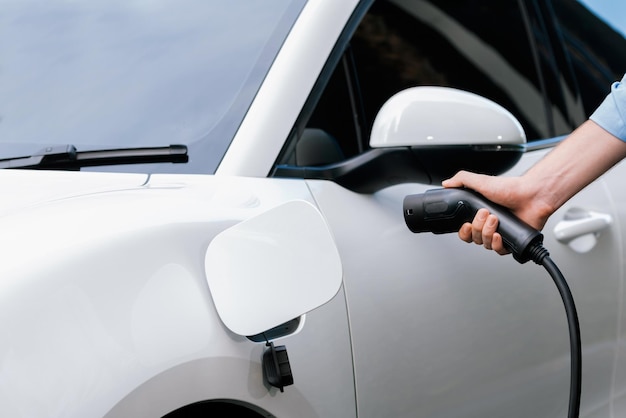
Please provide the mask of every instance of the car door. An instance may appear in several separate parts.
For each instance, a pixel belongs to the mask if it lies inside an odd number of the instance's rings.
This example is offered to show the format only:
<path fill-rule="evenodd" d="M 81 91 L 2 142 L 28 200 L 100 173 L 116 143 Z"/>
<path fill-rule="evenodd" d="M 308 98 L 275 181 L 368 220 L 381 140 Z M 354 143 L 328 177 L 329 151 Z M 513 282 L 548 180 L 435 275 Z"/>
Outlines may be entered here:
<path fill-rule="evenodd" d="M 553 12 L 561 33 L 561 38 L 575 76 L 579 81 L 581 95 L 585 104 L 585 110 L 592 111 L 594 106 L 603 100 L 608 84 L 620 79 L 626 70 L 626 41 L 624 37 L 626 33 L 626 22 L 624 18 L 624 4 L 620 3 L 585 0 L 578 2 L 555 1 Z M 624 362 L 625 354 L 624 311 L 620 304 L 616 333 L 618 340 L 615 349 L 615 360 L 612 375 L 613 384 L 611 409 L 615 416 L 623 415 L 626 405 L 626 366 Z M 621 220 L 624 216 L 625 192 L 623 182 L 626 171 L 626 165 L 622 162 L 605 174 L 600 181 L 610 195 L 611 203 L 617 215 L 615 219 L 614 233 L 619 236 L 623 244 L 625 231 Z M 623 277 L 623 268 L 624 250 L 619 246 L 616 257 Z M 622 281 L 618 293 L 624 288 Z M 607 279 L 605 274 L 596 277 Z M 591 15 L 586 15 L 584 11 L 590 11 Z M 583 28 L 592 27 L 590 31 Z M 621 301 L 625 299 L 621 293 Z"/>
<path fill-rule="evenodd" d="M 410 234 L 404 223 L 401 210 L 403 197 L 437 187 L 442 175 L 453 173 L 458 156 L 444 150 L 433 164 L 443 169 L 441 176 L 369 190 L 346 187 L 320 177 L 309 180 L 311 191 L 333 231 L 342 259 L 353 350 L 359 416 L 486 417 L 566 416 L 569 384 L 569 345 L 564 310 L 557 291 L 546 272 L 533 264 L 519 265 L 510 257 L 498 257 L 476 246 L 467 246 L 454 235 Z M 520 174 L 546 154 L 557 141 L 546 140 L 574 129 L 582 113 L 580 106 L 565 99 L 570 93 L 568 85 L 549 83 L 560 75 L 548 61 L 549 53 L 530 36 L 542 28 L 537 12 L 513 0 L 489 5 L 465 2 L 406 1 L 375 2 L 356 28 L 344 55 L 336 58 L 336 71 L 322 74 L 278 160 L 273 175 L 311 177 L 329 167 L 359 156 L 366 150 L 373 118 L 384 101 L 397 91 L 415 85 L 449 86 L 476 92 L 501 104 L 516 115 L 532 142 L 518 164 L 505 174 Z M 582 416 L 604 416 L 609 415 L 615 371 L 615 350 L 621 300 L 620 236 L 613 225 L 601 231 L 558 241 L 554 231 L 587 216 L 618 220 L 620 216 L 602 179 L 588 187 L 555 214 L 544 230 L 545 244 L 567 277 L 578 305 L 583 339 L 583 385 Z"/>

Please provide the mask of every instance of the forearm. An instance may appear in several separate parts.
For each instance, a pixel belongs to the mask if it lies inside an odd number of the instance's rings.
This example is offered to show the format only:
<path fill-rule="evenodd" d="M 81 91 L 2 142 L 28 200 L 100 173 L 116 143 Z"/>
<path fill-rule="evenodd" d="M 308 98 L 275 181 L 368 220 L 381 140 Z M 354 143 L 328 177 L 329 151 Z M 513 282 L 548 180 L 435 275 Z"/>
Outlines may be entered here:
<path fill-rule="evenodd" d="M 626 156 L 626 142 L 620 140 L 592 121 L 588 121 L 583 124 L 551 152 L 522 176 L 523 183 L 529 187 L 528 194 L 530 199 L 536 199 L 537 204 L 544 205 L 548 215 L 555 211 L 580 190 L 597 178 Z"/>
<path fill-rule="evenodd" d="M 583 124 L 541 160 L 520 177 L 496 177 L 464 172 L 460 172 L 451 179 L 444 181 L 444 187 L 467 187 L 477 191 L 490 200 L 508 208 L 521 219 L 538 229 L 542 229 L 549 217 L 570 198 L 626 156 L 626 143 L 611 134 L 592 121 L 588 121 Z M 468 240 L 469 234 L 464 237 Z"/>
<path fill-rule="evenodd" d="M 621 82 L 614 83 L 611 87 L 611 92 L 590 118 L 546 156 L 520 177 L 496 177 L 462 171 L 442 183 L 444 187 L 466 187 L 477 191 L 488 199 L 509 209 L 518 217 L 537 229 L 542 229 L 550 216 L 574 195 L 626 156 L 626 74 Z M 497 232 L 498 219 L 481 208 L 472 222 L 464 224 L 459 231 L 460 238 L 465 241 L 480 244 L 501 254 L 507 254 L 501 237 Z"/>

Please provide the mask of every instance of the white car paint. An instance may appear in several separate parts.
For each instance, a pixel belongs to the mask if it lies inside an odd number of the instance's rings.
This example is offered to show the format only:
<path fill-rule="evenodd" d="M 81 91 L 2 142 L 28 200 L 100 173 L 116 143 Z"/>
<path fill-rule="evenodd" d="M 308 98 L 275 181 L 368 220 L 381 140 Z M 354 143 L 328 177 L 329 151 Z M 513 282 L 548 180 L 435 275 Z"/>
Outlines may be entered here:
<path fill-rule="evenodd" d="M 522 265 L 466 245 L 453 236 L 412 235 L 402 222 L 402 197 L 434 186 L 401 183 L 370 195 L 354 193 L 330 181 L 266 178 L 341 29 L 353 11 L 356 1 L 318 0 L 307 3 L 250 108 L 216 175 L 156 175 L 72 172 L 0 171 L 0 255 L 0 417 L 159 417 L 184 406 L 208 400 L 232 400 L 268 416 L 336 417 L 426 416 L 430 417 L 565 416 L 569 373 L 567 329 L 560 299 L 548 276 L 534 265 Z M 343 268 L 343 284 L 332 300 L 309 313 L 300 331 L 277 340 L 287 345 L 296 383 L 281 393 L 263 382 L 260 360 L 265 346 L 233 333 L 221 320 L 208 287 L 204 256 L 214 236 L 292 201 L 306 201 L 321 213 L 332 234 Z M 583 399 L 581 417 L 621 416 L 626 409 L 626 338 L 623 283 L 626 200 L 622 185 L 626 167 L 622 164 L 566 204 L 546 225 L 546 246 L 567 277 L 578 305 L 583 335 Z M 573 207 L 611 216 L 614 222 L 600 233 L 594 246 L 583 255 L 558 242 L 551 232 Z M 509 175 L 523 172 L 546 153 L 546 149 L 526 153 Z"/>
<path fill-rule="evenodd" d="M 387 147 L 436 145 L 473 145 L 498 143 L 503 144 L 526 144 L 526 138 L 523 128 L 511 113 L 494 102 L 472 93 L 449 88 L 424 86 L 405 89 L 391 97 L 381 108 L 373 124 L 370 142 L 372 148 Z M 472 126 L 475 120 L 489 120 L 489 123 L 483 126 L 484 130 L 478 128 L 460 135 L 458 126 Z M 454 124 L 447 123 L 454 119 Z M 441 127 L 448 126 L 448 131 Z"/>
<path fill-rule="evenodd" d="M 335 234 L 344 267 L 344 280 L 350 314 L 360 417 L 409 416 L 406 405 L 419 405 L 420 416 L 480 417 L 497 416 L 505 409 L 508 417 L 566 416 L 569 384 L 569 348 L 566 319 L 558 292 L 544 270 L 533 264 L 518 265 L 509 257 L 497 257 L 478 246 L 468 246 L 453 235 L 411 234 L 402 223 L 401 202 L 405 195 L 425 191 L 432 186 L 410 184 L 395 186 L 371 195 L 349 193 L 333 183 L 319 181 L 311 184 L 314 196 Z M 581 416 L 607 416 L 614 371 L 616 333 L 622 290 L 622 272 L 615 261 L 621 257 L 621 238 L 608 230 L 600 238 L 591 258 L 584 258 L 556 240 L 553 234 L 546 233 L 545 245 L 564 272 L 577 302 L 583 336 L 583 396 Z M 589 207 L 589 201 L 605 210 L 613 206 L 603 181 L 591 185 L 553 216 L 545 230 L 550 231 L 571 205 Z M 526 156 L 513 172 L 522 172 L 546 152 Z M 549 393 L 550 403 L 523 402 L 519 399 L 538 399 Z M 365 260 L 386 260 L 372 264 Z M 356 245 L 360 246 L 358 252 L 350 251 Z M 386 268 L 388 261 L 394 268 Z"/>
<path fill-rule="evenodd" d="M 223 323 L 234 333 L 244 336 L 257 335 L 307 313 L 325 304 L 337 294 L 342 282 L 341 261 L 331 234 L 322 216 L 312 204 L 301 200 L 293 200 L 243 221 L 223 231 L 212 239 L 208 247 L 205 258 L 205 271 L 213 301 Z"/>
<path fill-rule="evenodd" d="M 213 307 L 204 272 L 204 253 L 213 237 L 230 226 L 292 200 L 312 200 L 304 182 L 205 176 L 155 176 L 147 183 L 104 191 L 97 190 L 104 179 L 116 180 L 117 174 L 93 174 L 96 193 L 82 193 L 38 203 L 0 218 L 0 228 L 3 232 L 0 251 L 4 256 L 0 268 L 0 333 L 3 337 L 0 349 L 0 409 L 2 416 L 22 417 L 45 416 L 103 416 L 112 408 L 111 416 L 124 416 L 115 405 L 134 390 L 168 372 L 176 374 L 178 369 L 196 373 L 190 363 L 210 364 L 220 358 L 232 359 L 220 364 L 221 370 L 228 370 L 232 380 L 241 377 L 251 381 L 236 397 L 267 408 L 280 410 L 296 403 L 305 416 L 318 416 L 315 404 L 305 409 L 297 390 L 283 398 L 278 408 L 272 391 L 265 389 L 260 369 L 250 377 L 250 365 L 259 362 L 262 344 L 255 344 L 227 332 Z M 162 415 L 178 407 L 181 398 L 193 401 L 182 387 L 142 411 L 143 415 Z M 351 381 L 350 355 L 341 365 L 319 359 L 318 372 L 324 370 L 336 379 Z M 232 397 L 230 380 L 218 373 L 209 387 L 220 387 Z M 49 173 L 11 172 L 15 183 Z M 58 173 L 51 177 L 68 184 L 82 173 Z M 333 349 L 347 354 L 349 346 L 345 340 Z M 345 320 L 337 325 L 345 332 Z M 252 317 L 262 313 L 248 312 Z"/>

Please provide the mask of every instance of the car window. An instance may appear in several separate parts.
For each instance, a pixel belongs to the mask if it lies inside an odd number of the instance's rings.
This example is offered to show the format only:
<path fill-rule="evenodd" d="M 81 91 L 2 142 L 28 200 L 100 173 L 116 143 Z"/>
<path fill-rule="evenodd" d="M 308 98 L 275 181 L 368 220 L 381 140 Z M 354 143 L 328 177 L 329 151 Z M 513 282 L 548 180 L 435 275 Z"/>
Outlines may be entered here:
<path fill-rule="evenodd" d="M 611 0 L 578 0 L 583 5 L 590 11 L 607 24 L 613 29 L 620 33 L 622 36 L 626 36 L 626 3 L 622 2 L 618 2 Z"/>
<path fill-rule="evenodd" d="M 607 49 L 617 45 L 606 41 L 602 49 L 595 46 L 611 30 L 577 2 L 570 0 L 553 0 L 557 16 L 568 19 L 563 23 L 565 36 L 559 37 L 551 2 L 504 0 L 489 2 L 469 0 L 380 0 L 373 4 L 360 23 L 350 41 L 350 47 L 336 69 L 310 117 L 304 135 L 321 131 L 341 144 L 347 157 L 357 154 L 367 147 L 367 140 L 375 115 L 385 101 L 398 91 L 412 86 L 429 85 L 452 87 L 473 92 L 495 101 L 513 113 L 523 126 L 529 142 L 566 134 L 582 123 L 606 93 L 607 81 L 625 68 L 620 57 L 611 57 Z M 567 45 L 568 53 L 563 53 L 562 37 Z M 599 32 L 597 37 L 587 35 L 591 30 Z M 623 37 L 613 36 L 622 45 Z M 597 67 L 603 76 L 594 74 Z M 294 160 L 283 159 L 288 164 Z M 626 44 L 620 50 L 626 51 Z"/>
<path fill-rule="evenodd" d="M 537 54 L 530 41 L 528 24 L 517 0 L 486 2 L 467 0 L 446 1 L 428 0 L 393 0 L 375 2 L 357 28 L 350 42 L 349 59 L 342 61 L 332 77 L 308 123 L 308 129 L 322 129 L 340 142 L 349 157 L 367 146 L 367 139 L 376 114 L 384 102 L 395 93 L 412 86 L 429 85 L 453 87 L 473 92 L 495 101 L 511 111 L 522 123 L 529 139 L 541 139 L 561 133 L 555 130 L 552 113 L 560 111 L 558 104 L 546 102 L 546 80 L 539 76 Z M 351 82 L 354 87 L 352 94 L 345 84 Z M 352 112 L 350 101 L 358 106 Z M 561 130 L 571 129 L 571 125 L 566 125 Z M 360 117 L 356 122 L 354 112 Z M 560 97 L 559 90 L 553 95 Z"/>
<path fill-rule="evenodd" d="M 626 3 L 603 0 L 586 0 L 582 1 L 562 0 L 553 0 L 552 4 L 560 29 L 563 42 L 580 89 L 587 116 L 599 105 L 608 92 L 608 86 L 613 82 L 621 79 L 626 71 L 626 40 L 623 36 L 626 32 Z"/>
<path fill-rule="evenodd" d="M 154 170 L 168 169 L 212 173 L 221 159 L 277 52 L 306 0 L 277 0 L 262 2 L 252 0 L 206 1 L 182 0 L 178 1 L 96 0 L 73 2 L 62 0 L 0 0 L 0 158 L 31 154 L 49 145 L 72 144 L 79 150 L 113 147 L 135 147 L 186 144 L 190 150 L 190 164 L 154 166 Z M 124 170 L 142 170 L 146 168 L 125 166 Z"/>

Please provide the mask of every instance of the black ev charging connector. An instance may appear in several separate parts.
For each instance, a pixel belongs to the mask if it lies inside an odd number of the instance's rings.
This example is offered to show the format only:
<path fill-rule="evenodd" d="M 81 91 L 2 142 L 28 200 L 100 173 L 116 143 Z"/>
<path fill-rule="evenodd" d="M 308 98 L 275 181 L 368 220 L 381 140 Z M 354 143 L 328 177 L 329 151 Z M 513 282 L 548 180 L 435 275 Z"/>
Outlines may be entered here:
<path fill-rule="evenodd" d="M 566 280 L 543 246 L 543 234 L 522 221 L 505 208 L 488 200 L 476 192 L 466 189 L 445 188 L 428 190 L 424 193 L 405 196 L 403 205 L 405 222 L 412 232 L 431 232 L 437 234 L 456 232 L 466 222 L 471 222 L 479 208 L 485 208 L 498 217 L 499 221 L 497 231 L 502 236 L 504 245 L 519 263 L 524 263 L 530 260 L 544 266 L 556 284 L 564 304 L 569 328 L 571 365 L 569 407 L 568 418 L 575 418 L 579 416 L 582 377 L 581 344 L 579 323 L 573 298 Z"/>

